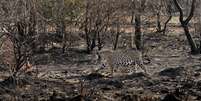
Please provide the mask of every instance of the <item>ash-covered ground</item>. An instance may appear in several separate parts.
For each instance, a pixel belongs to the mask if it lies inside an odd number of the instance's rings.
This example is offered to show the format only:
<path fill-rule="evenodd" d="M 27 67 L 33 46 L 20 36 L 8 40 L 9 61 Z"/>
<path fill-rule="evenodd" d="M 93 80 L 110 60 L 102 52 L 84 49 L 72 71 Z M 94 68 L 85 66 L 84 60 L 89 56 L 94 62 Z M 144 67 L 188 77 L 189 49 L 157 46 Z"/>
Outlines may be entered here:
<path fill-rule="evenodd" d="M 3 81 L 9 76 L 9 71 L 2 67 L 0 76 L 2 80 L 1 84 L 0 99 L 3 101 L 19 100 L 20 101 L 201 101 L 201 55 L 191 55 L 189 52 L 190 50 L 184 34 L 181 31 L 173 35 L 171 31 L 164 35 L 160 33 L 146 34 L 144 35 L 145 39 L 144 38 L 145 47 L 148 47 L 147 58 L 151 61 L 149 62 L 145 61 L 145 65 L 148 69 L 149 75 L 140 72 L 136 73 L 128 74 L 121 74 L 120 72 L 116 72 L 114 77 L 107 77 L 109 68 L 105 68 L 99 72 L 95 72 L 96 69 L 100 68 L 100 63 L 96 62 L 96 58 L 94 54 L 86 54 L 83 48 L 77 47 L 70 49 L 64 54 L 62 54 L 61 49 L 56 49 L 56 48 L 44 53 L 36 54 L 33 59 L 33 70 L 31 74 L 23 74 L 19 77 L 18 77 L 16 89 L 12 89 L 12 85 L 8 82 Z M 11 79 L 6 81 L 12 81 Z"/>

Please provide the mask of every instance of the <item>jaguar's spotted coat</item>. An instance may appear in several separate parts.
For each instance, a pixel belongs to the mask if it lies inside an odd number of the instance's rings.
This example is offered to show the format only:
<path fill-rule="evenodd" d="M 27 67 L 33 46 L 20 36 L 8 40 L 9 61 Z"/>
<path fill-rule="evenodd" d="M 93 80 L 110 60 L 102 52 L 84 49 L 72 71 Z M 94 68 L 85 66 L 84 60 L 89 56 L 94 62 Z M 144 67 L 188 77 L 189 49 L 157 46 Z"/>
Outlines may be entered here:
<path fill-rule="evenodd" d="M 147 72 L 147 71 L 143 63 L 142 56 L 141 52 L 136 50 L 119 50 L 115 51 L 105 51 L 101 53 L 100 52 L 101 60 L 104 65 L 105 66 L 109 67 L 111 71 L 111 75 L 113 75 L 114 69 L 117 69 L 119 67 L 121 68 L 128 67 L 132 69 L 137 69 L 137 66 L 141 68 L 146 74 Z M 135 68 L 132 68 L 133 67 Z"/>

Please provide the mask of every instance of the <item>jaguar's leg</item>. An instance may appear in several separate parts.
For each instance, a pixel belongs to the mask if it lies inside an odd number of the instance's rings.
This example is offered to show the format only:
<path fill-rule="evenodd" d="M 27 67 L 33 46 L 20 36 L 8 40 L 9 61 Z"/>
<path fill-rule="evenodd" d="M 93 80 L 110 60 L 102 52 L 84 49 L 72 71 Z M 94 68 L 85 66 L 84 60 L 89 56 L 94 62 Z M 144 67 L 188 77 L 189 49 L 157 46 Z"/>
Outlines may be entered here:
<path fill-rule="evenodd" d="M 139 65 L 142 70 L 147 74 L 148 74 L 146 67 L 145 68 L 144 64 L 140 63 Z"/>
<path fill-rule="evenodd" d="M 136 63 L 134 67 L 134 72 L 136 73 L 138 69 L 137 70 L 138 66 Z"/>

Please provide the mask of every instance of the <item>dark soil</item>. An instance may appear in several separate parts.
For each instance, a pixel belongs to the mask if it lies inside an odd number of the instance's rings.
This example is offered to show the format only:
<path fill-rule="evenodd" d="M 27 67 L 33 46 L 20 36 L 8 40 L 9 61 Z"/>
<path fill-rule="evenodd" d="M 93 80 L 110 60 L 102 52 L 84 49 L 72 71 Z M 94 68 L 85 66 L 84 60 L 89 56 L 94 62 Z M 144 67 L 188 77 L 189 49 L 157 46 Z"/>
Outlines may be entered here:
<path fill-rule="evenodd" d="M 5 78 L 8 77 L 6 70 L 1 72 L 1 78 L 2 80 L 0 88 L 0 100 L 5 101 L 17 100 L 22 101 L 200 101 L 201 99 L 201 61 L 200 63 L 201 57 L 200 55 L 192 55 L 189 53 L 190 49 L 184 35 L 182 33 L 176 34 L 171 34 L 171 31 L 165 35 L 158 33 L 154 33 L 145 35 L 145 47 L 147 47 L 148 51 L 147 55 L 150 61 L 146 66 L 149 72 L 149 75 L 140 72 L 131 74 L 118 75 L 118 73 L 113 77 L 109 77 L 108 74 L 109 69 L 107 68 L 99 72 L 95 72 L 100 66 L 93 55 L 88 54 L 81 48 L 74 48 L 69 50 L 64 54 L 61 53 L 61 49 L 54 49 L 48 52 L 43 53 L 35 55 L 33 60 L 34 67 L 36 72 L 31 75 L 26 75 L 24 74 L 17 78 L 17 85 L 16 89 L 11 89 L 5 86 Z M 7 81 L 6 84 L 10 84 Z"/>

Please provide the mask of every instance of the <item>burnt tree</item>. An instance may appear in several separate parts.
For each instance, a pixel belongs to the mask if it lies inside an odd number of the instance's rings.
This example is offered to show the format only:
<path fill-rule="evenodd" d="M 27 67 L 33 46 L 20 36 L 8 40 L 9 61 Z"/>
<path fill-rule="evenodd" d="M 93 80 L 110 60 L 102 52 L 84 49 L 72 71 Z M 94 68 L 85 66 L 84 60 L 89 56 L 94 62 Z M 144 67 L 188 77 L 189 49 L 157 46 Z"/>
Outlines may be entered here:
<path fill-rule="evenodd" d="M 188 27 L 189 23 L 193 17 L 194 15 L 196 4 L 196 0 L 192 0 L 192 2 L 189 16 L 187 16 L 186 20 L 184 16 L 184 11 L 183 11 L 181 6 L 178 1 L 179 0 L 173 0 L 174 3 L 180 14 L 179 20 L 180 20 L 181 25 L 183 28 L 189 44 L 191 49 L 191 53 L 193 54 L 197 54 L 199 53 L 198 48 L 194 40 L 193 39 L 191 33 L 190 35 L 189 26 Z"/>

